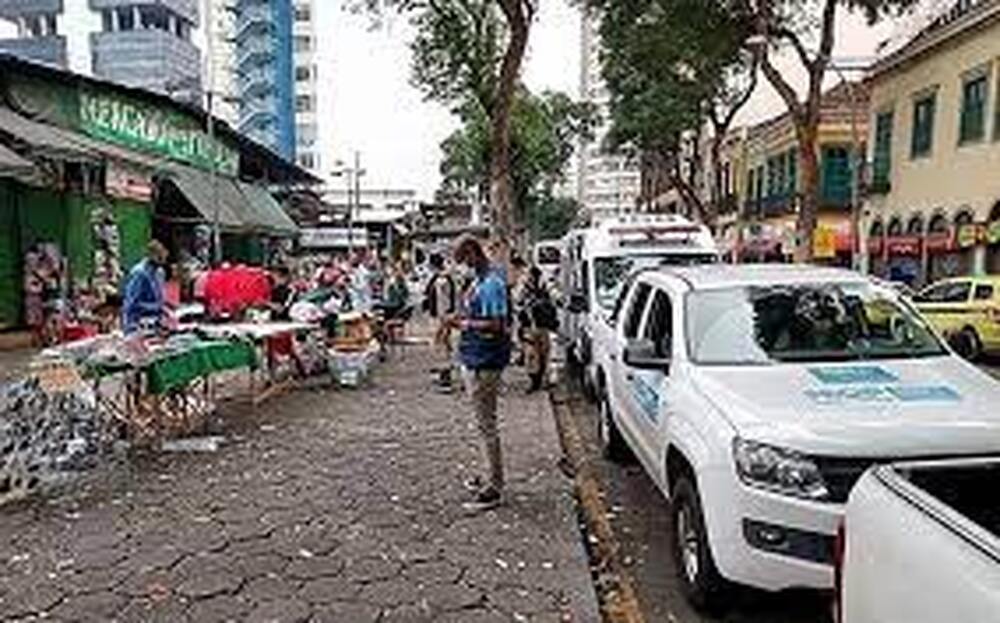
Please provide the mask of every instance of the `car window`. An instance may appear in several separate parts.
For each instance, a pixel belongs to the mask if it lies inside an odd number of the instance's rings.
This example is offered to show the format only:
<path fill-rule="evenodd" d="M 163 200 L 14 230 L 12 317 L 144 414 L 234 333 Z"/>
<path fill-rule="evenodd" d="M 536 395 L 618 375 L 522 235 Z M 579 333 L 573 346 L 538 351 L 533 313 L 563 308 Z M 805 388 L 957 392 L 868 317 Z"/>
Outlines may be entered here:
<path fill-rule="evenodd" d="M 657 356 L 661 358 L 670 358 L 672 351 L 673 325 L 672 306 L 670 298 L 666 292 L 658 290 L 655 294 L 647 316 L 647 321 L 642 337 L 652 342 Z"/>
<path fill-rule="evenodd" d="M 922 318 L 892 291 L 863 283 L 824 283 L 737 287 L 695 292 L 688 296 L 686 309 L 688 348 L 692 360 L 699 364 L 720 365 L 765 364 L 786 362 L 850 361 L 880 359 L 901 359 L 944 355 L 946 350 Z"/>
<path fill-rule="evenodd" d="M 624 327 L 624 334 L 627 339 L 633 339 L 637 337 L 643 313 L 651 293 L 651 287 L 645 283 L 640 283 L 634 295 L 631 300 Z"/>
<path fill-rule="evenodd" d="M 994 295 L 994 286 L 987 284 L 978 284 L 975 289 L 974 299 L 978 301 L 989 300 L 993 299 Z"/>
<path fill-rule="evenodd" d="M 920 303 L 963 303 L 968 302 L 971 291 L 971 283 L 967 281 L 960 281 L 958 282 L 948 282 L 929 287 L 920 293 L 913 301 Z"/>
<path fill-rule="evenodd" d="M 624 309 L 629 297 L 629 295 L 632 290 L 632 284 L 638 279 L 636 274 L 629 278 L 621 289 L 611 314 L 609 322 L 612 326 L 616 326 L 621 321 Z"/>

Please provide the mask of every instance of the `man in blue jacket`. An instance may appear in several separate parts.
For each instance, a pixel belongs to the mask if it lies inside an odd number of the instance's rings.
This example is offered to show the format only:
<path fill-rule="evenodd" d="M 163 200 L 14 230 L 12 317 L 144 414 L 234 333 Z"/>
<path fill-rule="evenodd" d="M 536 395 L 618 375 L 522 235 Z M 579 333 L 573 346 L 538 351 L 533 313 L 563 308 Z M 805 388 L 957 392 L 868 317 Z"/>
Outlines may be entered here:
<path fill-rule="evenodd" d="M 164 284 L 165 272 L 164 268 L 168 258 L 168 250 L 159 242 L 154 240 L 149 243 L 147 250 L 147 257 L 135 265 L 130 271 L 125 286 L 122 307 L 122 318 L 123 330 L 127 335 L 148 326 L 157 326 L 162 320 L 165 310 Z"/>
<path fill-rule="evenodd" d="M 497 411 L 498 394 L 502 373 L 509 363 L 511 347 L 508 324 L 509 312 L 507 285 L 501 270 L 491 265 L 479 242 L 472 237 L 461 240 L 455 251 L 455 261 L 464 268 L 471 282 L 464 294 L 457 324 L 461 331 L 459 355 L 466 377 L 469 394 L 472 400 L 479 430 L 482 437 L 489 466 L 488 484 L 479 486 L 472 501 L 465 505 L 466 510 L 475 511 L 491 509 L 501 504 L 504 479 Z"/>

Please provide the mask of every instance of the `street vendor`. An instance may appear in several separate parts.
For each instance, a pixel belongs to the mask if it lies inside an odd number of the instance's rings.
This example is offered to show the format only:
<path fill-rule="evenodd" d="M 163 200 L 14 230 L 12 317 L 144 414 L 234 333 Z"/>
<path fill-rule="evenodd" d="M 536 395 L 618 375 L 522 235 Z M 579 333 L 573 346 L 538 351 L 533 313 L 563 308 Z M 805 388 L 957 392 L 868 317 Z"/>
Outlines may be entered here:
<path fill-rule="evenodd" d="M 166 263 L 169 255 L 165 246 L 158 241 L 154 240 L 148 244 L 146 257 L 132 268 L 125 284 L 122 307 L 123 330 L 127 334 L 133 333 L 149 326 L 158 327 L 162 322 L 166 309 L 164 286 Z"/>

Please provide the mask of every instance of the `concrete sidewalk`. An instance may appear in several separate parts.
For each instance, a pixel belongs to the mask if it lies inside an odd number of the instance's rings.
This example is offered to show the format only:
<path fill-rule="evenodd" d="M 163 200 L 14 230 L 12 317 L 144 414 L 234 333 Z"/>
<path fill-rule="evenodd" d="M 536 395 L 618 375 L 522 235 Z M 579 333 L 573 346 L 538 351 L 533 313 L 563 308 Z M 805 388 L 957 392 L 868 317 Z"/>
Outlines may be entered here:
<path fill-rule="evenodd" d="M 511 371 L 502 404 L 504 447 L 510 480 L 507 506 L 478 516 L 467 516 L 460 507 L 467 494 L 462 483 L 480 457 L 473 419 L 461 397 L 436 394 L 429 387 L 431 361 L 426 347 L 407 347 L 405 356 L 382 366 L 370 388 L 350 392 L 304 391 L 269 402 L 255 414 L 230 414 L 230 441 L 218 453 L 164 456 L 90 476 L 63 495 L 0 511 L 0 619 L 163 621 L 315 621 L 353 623 L 400 621 L 552 621 L 599 622 L 591 579 L 577 526 L 570 482 L 556 469 L 561 450 L 547 396 L 524 397 L 518 371 Z"/>

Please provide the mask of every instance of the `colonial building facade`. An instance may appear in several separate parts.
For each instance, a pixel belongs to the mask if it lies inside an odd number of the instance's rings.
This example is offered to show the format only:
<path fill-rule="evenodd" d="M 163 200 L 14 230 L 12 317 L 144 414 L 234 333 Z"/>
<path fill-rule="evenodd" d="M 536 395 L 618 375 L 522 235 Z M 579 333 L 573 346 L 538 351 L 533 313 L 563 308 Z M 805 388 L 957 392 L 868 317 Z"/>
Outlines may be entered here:
<path fill-rule="evenodd" d="M 870 75 L 871 97 L 869 132 L 869 195 L 864 220 L 870 272 L 919 285 L 954 275 L 1000 272 L 1000 91 L 1000 2 L 993 0 L 962 0 L 893 54 L 876 63 Z"/>

